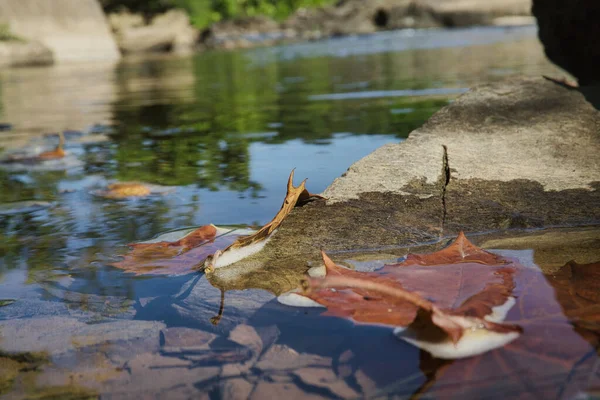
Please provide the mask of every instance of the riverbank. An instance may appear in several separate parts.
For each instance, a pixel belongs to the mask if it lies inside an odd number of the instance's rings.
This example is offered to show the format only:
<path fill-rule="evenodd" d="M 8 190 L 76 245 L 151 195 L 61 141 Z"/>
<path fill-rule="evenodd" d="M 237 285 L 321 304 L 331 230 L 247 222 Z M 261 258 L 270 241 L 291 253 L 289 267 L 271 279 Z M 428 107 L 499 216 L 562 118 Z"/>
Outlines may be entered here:
<path fill-rule="evenodd" d="M 346 35 L 367 34 L 387 30 L 437 28 L 451 28 L 471 26 L 507 26 L 536 24 L 531 14 L 529 2 L 524 0 L 467 1 L 457 0 L 433 1 L 391 0 L 378 1 L 348 0 L 324 7 L 300 9 L 283 21 L 278 21 L 262 16 L 245 17 L 217 22 L 200 31 L 193 28 L 183 10 L 172 10 L 148 20 L 140 14 L 132 14 L 126 11 L 109 15 L 111 26 L 121 50 L 125 53 L 156 51 L 174 51 L 179 52 L 214 48 L 223 49 L 244 48 L 319 39 Z"/>
<path fill-rule="evenodd" d="M 507 26 L 536 24 L 531 14 L 529 0 L 466 1 L 462 0 L 433 1 L 429 0 L 382 0 L 378 1 L 348 0 L 324 7 L 299 9 L 284 20 L 278 21 L 262 16 L 252 16 L 220 21 L 201 29 L 193 26 L 185 10 L 173 9 L 161 14 L 148 15 L 122 10 L 104 16 L 98 0 L 86 0 L 75 5 L 73 0 L 64 0 L 52 6 L 40 0 L 2 0 L 0 4 L 0 26 L 5 26 L 9 33 L 21 39 L 17 42 L 0 39 L 1 66 L 47 65 L 57 62 L 117 60 L 121 54 L 163 52 L 186 53 L 211 49 L 232 49 L 300 42 L 349 35 L 360 35 L 389 30 L 499 25 Z"/>

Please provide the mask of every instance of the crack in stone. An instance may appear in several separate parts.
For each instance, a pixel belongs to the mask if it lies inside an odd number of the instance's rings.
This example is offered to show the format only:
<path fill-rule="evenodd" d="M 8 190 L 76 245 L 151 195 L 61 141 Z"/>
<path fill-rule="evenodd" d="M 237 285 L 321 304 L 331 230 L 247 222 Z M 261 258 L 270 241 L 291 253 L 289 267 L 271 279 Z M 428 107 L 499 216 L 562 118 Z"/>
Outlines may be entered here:
<path fill-rule="evenodd" d="M 440 235 L 441 236 L 443 235 L 444 231 L 447 214 L 446 194 L 446 190 L 448 185 L 450 181 L 451 175 L 449 164 L 447 145 L 442 145 L 443 149 L 442 166 L 442 174 L 441 178 L 442 182 L 441 196 L 442 214 L 442 219 Z"/>

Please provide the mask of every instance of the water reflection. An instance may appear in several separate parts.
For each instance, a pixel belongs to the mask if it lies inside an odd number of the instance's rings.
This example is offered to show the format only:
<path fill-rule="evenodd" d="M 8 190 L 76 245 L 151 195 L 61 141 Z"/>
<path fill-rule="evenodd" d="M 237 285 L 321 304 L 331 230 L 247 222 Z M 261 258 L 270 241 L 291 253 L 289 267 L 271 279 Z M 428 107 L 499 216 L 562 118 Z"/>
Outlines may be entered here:
<path fill-rule="evenodd" d="M 0 300 L 0 321 L 3 335 L 23 327 L 26 337 L 15 334 L 2 342 L 21 352 L 32 350 L 32 344 L 57 346 L 45 378 L 49 384 L 60 384 L 75 366 L 82 374 L 78 382 L 113 393 L 157 393 L 181 382 L 170 394 L 190 397 L 205 389 L 227 398 L 228 393 L 293 393 L 306 391 L 324 398 L 413 392 L 425 378 L 416 368 L 419 355 L 412 347 L 397 342 L 386 329 L 351 326 L 347 321 L 333 321 L 278 305 L 268 291 L 219 285 L 198 274 L 170 277 L 136 277 L 107 266 L 125 252 L 127 243 L 145 240 L 170 229 L 214 223 L 218 225 L 266 223 L 279 209 L 289 171 L 296 166 L 296 176 L 309 178 L 308 189 L 318 194 L 353 162 L 384 144 L 401 140 L 453 97 L 439 93 L 455 92 L 483 80 L 496 80 L 515 74 L 557 73 L 547 61 L 531 29 L 513 31 L 489 30 L 482 42 L 480 30 L 463 31 L 463 41 L 450 50 L 445 32 L 421 32 L 409 41 L 394 32 L 358 39 L 363 46 L 357 49 L 349 38 L 345 54 L 337 42 L 333 55 L 330 41 L 285 48 L 205 53 L 186 58 L 131 59 L 117 65 L 90 64 L 0 71 L 1 122 L 14 124 L 14 129 L 0 131 L 0 147 L 19 147 L 43 133 L 74 129 L 104 134 L 104 140 L 68 134 L 66 150 L 82 161 L 76 169 L 11 171 L 0 168 L 0 204 L 12 203 L 12 211 L 0 213 Z M 172 193 L 140 199 L 109 200 L 93 195 L 94 191 L 113 181 L 140 181 L 173 187 Z M 77 331 L 77 346 L 56 338 L 70 338 Z M 355 92 L 386 93 L 385 97 L 360 95 Z M 26 208 L 37 202 L 45 207 Z M 325 376 L 325 384 L 314 376 Z"/>

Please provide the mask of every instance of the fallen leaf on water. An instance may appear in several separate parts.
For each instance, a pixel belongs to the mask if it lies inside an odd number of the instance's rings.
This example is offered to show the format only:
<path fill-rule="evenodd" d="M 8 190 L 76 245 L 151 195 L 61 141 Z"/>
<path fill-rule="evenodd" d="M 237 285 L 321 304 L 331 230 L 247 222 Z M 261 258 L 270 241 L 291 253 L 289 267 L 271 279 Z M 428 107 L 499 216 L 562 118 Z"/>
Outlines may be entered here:
<path fill-rule="evenodd" d="M 57 146 L 54 150 L 46 151 L 43 152 L 38 155 L 38 159 L 43 161 L 48 160 L 59 159 L 65 157 L 66 154 L 63 148 L 65 140 L 64 136 L 62 132 L 58 133 L 59 138 L 59 142 Z"/>
<path fill-rule="evenodd" d="M 461 235 L 451 246 L 439 252 L 427 255 L 409 255 L 402 263 L 386 266 L 374 272 L 357 272 L 336 265 L 324 254 L 326 273 L 324 278 L 307 278 L 305 291 L 279 296 L 282 302 L 288 304 L 299 301 L 327 307 L 327 315 L 349 318 L 357 323 L 401 327 L 394 330 L 397 336 L 422 349 L 420 368 L 427 379 L 412 397 L 424 394 L 438 398 L 571 398 L 600 385 L 597 350 L 600 343 L 600 306 L 589 298 L 596 296 L 599 281 L 595 279 L 597 263 L 584 266 L 568 263 L 569 274 L 559 279 L 547 277 L 531 262 L 510 256 L 487 252 L 471 244 Z M 474 322 L 467 330 L 460 321 Z M 389 393 L 403 390 L 396 386 Z M 506 341 L 507 335 L 517 335 Z"/>
<path fill-rule="evenodd" d="M 130 244 L 131 251 L 125 255 L 122 261 L 111 263 L 115 267 L 137 274 L 184 274 L 204 267 L 206 272 L 210 272 L 213 268 L 228 265 L 261 250 L 271 236 L 294 207 L 323 197 L 311 194 L 305 189 L 305 180 L 297 187 L 292 186 L 293 170 L 288 181 L 288 191 L 281 209 L 272 221 L 258 230 L 218 228 L 212 225 L 207 225 L 192 231 L 170 233 L 153 240 L 145 242 Z M 125 195 L 130 196 L 138 190 L 137 186 L 128 186 L 121 183 L 119 195 Z"/>
<path fill-rule="evenodd" d="M 151 191 L 148 187 L 143 184 L 136 182 L 120 182 L 118 183 L 110 184 L 107 188 L 108 190 L 103 193 L 103 197 L 112 198 L 141 197 L 149 195 Z"/>
<path fill-rule="evenodd" d="M 478 397 L 501 398 L 552 398 L 561 399 L 593 397 L 594 391 L 600 388 L 600 359 L 598 355 L 600 340 L 600 305 L 591 299 L 597 296 L 600 282 L 596 279 L 598 262 L 585 265 L 569 262 L 554 275 L 544 276 L 532 268 L 519 278 L 520 291 L 517 303 L 509 313 L 506 320 L 517 322 L 525 330 L 520 338 L 502 348 L 496 349 L 480 356 L 462 360 L 440 362 L 428 357 L 422 357 L 421 368 L 428 378 L 417 394 L 426 393 L 435 397 L 448 397 L 465 398 Z"/>
<path fill-rule="evenodd" d="M 59 139 L 59 143 L 53 150 L 45 151 L 35 155 L 33 155 L 26 153 L 21 154 L 21 153 L 10 154 L 0 161 L 0 162 L 5 163 L 15 163 L 28 164 L 60 159 L 65 157 L 66 153 L 63 148 L 65 140 L 63 133 L 58 134 Z"/>
<path fill-rule="evenodd" d="M 461 232 L 454 243 L 441 251 L 427 255 L 409 255 L 401 264 L 387 265 L 375 272 L 359 272 L 335 265 L 326 254 L 322 253 L 326 271 L 325 278 L 308 278 L 302 295 L 328 308 L 327 315 L 345 317 L 359 323 L 382 325 L 409 329 L 397 332 L 399 337 L 441 358 L 449 359 L 466 357 L 481 353 L 510 342 L 519 336 L 521 329 L 516 325 L 501 324 L 508 310 L 515 302 L 513 293 L 517 268 L 513 262 L 478 248 L 470 243 Z M 279 298 L 284 303 L 290 299 L 283 296 Z M 291 295 L 292 300 L 300 295 Z"/>
<path fill-rule="evenodd" d="M 145 197 L 155 194 L 164 194 L 174 190 L 172 188 L 156 185 L 147 184 L 139 182 L 116 182 L 107 185 L 105 189 L 95 190 L 91 193 L 97 196 L 109 199 L 114 199 L 116 200 L 121 199 Z"/>
<path fill-rule="evenodd" d="M 298 187 L 293 186 L 294 171 L 292 171 L 288 179 L 286 196 L 281 208 L 272 220 L 252 235 L 241 237 L 229 246 L 221 251 L 217 251 L 214 255 L 208 258 L 205 263 L 205 272 L 212 272 L 214 269 L 230 265 L 260 251 L 275 232 L 294 207 L 303 205 L 310 201 L 323 198 L 322 196 L 311 194 L 305 187 L 306 180 L 303 180 Z"/>
<path fill-rule="evenodd" d="M 189 273 L 200 266 L 207 257 L 219 249 L 223 249 L 232 243 L 242 234 L 246 234 L 248 230 L 218 228 L 213 225 L 206 225 L 197 229 L 184 231 L 183 236 L 172 233 L 165 234 L 152 241 L 129 244 L 131 251 L 124 256 L 122 261 L 112 263 L 116 267 L 137 274 L 165 275 L 163 274 L 173 275 Z M 173 238 L 178 235 L 178 239 Z"/>

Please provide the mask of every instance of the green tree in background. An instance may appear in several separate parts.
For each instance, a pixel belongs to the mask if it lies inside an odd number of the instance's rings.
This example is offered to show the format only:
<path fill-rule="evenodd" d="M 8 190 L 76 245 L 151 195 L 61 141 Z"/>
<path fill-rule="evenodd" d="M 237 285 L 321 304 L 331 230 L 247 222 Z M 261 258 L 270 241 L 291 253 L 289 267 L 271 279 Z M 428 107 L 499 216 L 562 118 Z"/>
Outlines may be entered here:
<path fill-rule="evenodd" d="M 281 21 L 300 8 L 321 6 L 332 2 L 332 0 L 100 0 L 106 12 L 111 12 L 126 9 L 144 14 L 148 17 L 172 8 L 183 8 L 188 12 L 194 25 L 200 28 L 204 28 L 210 24 L 225 19 L 231 19 L 250 16 L 264 15 Z"/>

